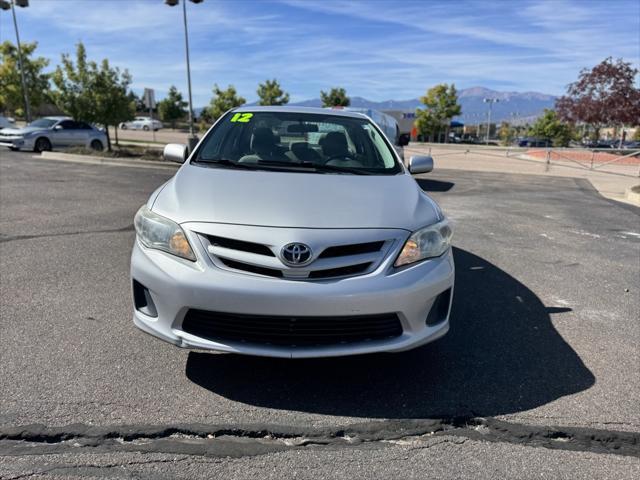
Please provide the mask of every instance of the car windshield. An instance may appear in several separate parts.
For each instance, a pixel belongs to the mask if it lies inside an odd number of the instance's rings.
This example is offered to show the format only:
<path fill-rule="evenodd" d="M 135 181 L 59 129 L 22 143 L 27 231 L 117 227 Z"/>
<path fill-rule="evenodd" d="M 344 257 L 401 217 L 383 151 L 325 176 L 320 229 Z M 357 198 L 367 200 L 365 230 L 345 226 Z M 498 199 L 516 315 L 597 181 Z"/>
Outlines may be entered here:
<path fill-rule="evenodd" d="M 45 128 L 49 128 L 54 125 L 57 121 L 58 120 L 49 119 L 45 118 L 41 118 L 30 123 L 29 126 L 32 127 Z"/>
<path fill-rule="evenodd" d="M 392 147 L 375 126 L 368 119 L 334 115 L 287 112 L 251 112 L 244 111 L 227 113 L 206 137 L 196 153 L 195 162 L 215 163 L 226 168 L 280 169 L 295 171 L 309 171 L 315 173 L 336 173 L 392 175 L 402 171 L 392 152 Z"/>

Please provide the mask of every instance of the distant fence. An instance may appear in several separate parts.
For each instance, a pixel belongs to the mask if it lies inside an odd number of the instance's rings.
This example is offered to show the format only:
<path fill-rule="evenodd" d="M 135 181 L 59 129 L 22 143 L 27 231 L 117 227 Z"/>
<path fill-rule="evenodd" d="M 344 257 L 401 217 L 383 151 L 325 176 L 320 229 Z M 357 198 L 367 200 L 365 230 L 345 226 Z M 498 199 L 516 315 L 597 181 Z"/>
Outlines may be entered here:
<path fill-rule="evenodd" d="M 482 156 L 534 161 L 544 164 L 547 171 L 555 165 L 577 168 L 633 177 L 640 177 L 640 149 L 628 150 L 574 148 L 544 148 L 487 146 L 468 144 L 447 144 L 413 143 L 406 148 L 406 152 L 411 153 L 412 149 L 417 153 L 430 154 L 436 149 L 438 158 L 450 155 L 465 155 L 470 154 Z"/>

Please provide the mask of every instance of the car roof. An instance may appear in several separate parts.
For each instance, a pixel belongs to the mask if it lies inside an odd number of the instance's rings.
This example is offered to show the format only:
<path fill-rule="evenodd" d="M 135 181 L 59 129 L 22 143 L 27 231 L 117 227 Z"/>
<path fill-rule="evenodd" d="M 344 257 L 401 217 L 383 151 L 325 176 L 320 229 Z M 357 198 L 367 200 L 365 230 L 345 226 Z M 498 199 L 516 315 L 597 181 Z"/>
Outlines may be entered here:
<path fill-rule="evenodd" d="M 42 118 L 59 121 L 60 120 L 71 120 L 72 118 L 73 117 L 65 116 L 48 116 Z"/>
<path fill-rule="evenodd" d="M 281 112 L 292 113 L 315 114 L 333 115 L 337 116 L 357 118 L 368 118 L 367 116 L 359 112 L 350 111 L 337 108 L 302 107 L 300 106 L 242 106 L 232 110 L 235 112 Z"/>

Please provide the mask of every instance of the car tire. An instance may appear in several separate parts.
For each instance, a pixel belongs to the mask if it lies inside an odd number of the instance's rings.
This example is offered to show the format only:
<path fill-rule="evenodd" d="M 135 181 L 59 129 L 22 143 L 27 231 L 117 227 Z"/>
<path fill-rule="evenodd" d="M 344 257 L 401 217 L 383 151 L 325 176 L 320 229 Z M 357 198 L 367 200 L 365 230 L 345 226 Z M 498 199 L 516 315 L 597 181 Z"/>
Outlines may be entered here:
<path fill-rule="evenodd" d="M 128 126 L 127 128 L 126 124 L 122 124 L 120 127 L 121 130 L 127 130 Z"/>
<path fill-rule="evenodd" d="M 92 140 L 90 144 L 91 149 L 97 151 L 101 151 L 105 148 L 100 140 Z"/>
<path fill-rule="evenodd" d="M 144 131 L 149 131 L 149 127 L 145 125 L 145 126 L 142 127 Z"/>
<path fill-rule="evenodd" d="M 34 147 L 34 151 L 39 153 L 45 151 L 50 151 L 52 148 L 51 142 L 45 137 L 39 137 L 35 142 Z"/>

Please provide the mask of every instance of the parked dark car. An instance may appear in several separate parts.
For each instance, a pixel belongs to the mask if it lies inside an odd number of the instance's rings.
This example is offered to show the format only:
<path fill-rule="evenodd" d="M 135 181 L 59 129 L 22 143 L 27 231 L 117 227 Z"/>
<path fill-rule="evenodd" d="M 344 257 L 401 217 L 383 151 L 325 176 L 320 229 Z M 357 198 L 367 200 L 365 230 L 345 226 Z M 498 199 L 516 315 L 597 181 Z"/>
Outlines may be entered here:
<path fill-rule="evenodd" d="M 552 146 L 552 142 L 546 139 L 530 138 L 522 138 L 517 140 L 517 147 L 533 148 L 550 147 Z"/>
<path fill-rule="evenodd" d="M 618 144 L 614 144 L 614 142 L 602 140 L 594 142 L 589 142 L 585 144 L 586 149 L 587 148 L 594 149 L 609 149 L 616 148 Z"/>

